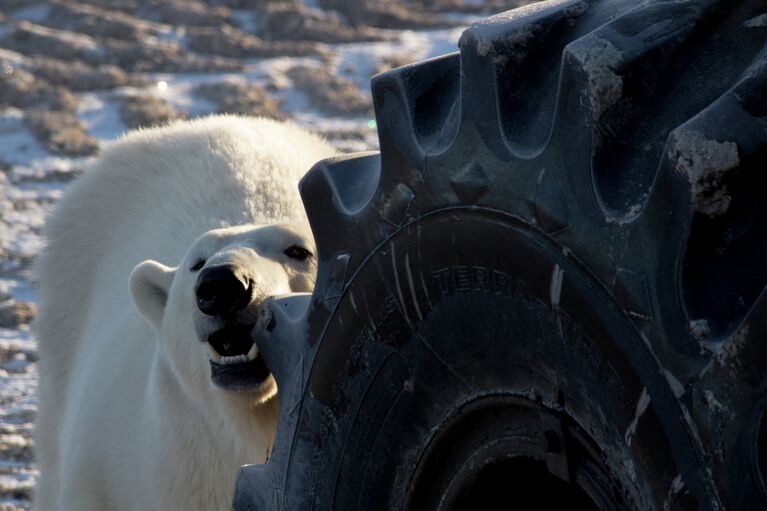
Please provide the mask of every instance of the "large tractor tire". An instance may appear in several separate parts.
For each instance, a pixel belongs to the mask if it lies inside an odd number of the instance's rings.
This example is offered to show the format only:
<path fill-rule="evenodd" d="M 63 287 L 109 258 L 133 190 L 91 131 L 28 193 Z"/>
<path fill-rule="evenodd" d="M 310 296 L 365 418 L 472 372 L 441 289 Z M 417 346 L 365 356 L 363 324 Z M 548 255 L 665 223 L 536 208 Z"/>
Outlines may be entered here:
<path fill-rule="evenodd" d="M 233 505 L 236 510 L 461 510 L 466 509 L 767 510 L 767 94 L 767 4 L 763 1 L 612 1 L 544 2 L 484 20 L 462 34 L 460 52 L 377 75 L 372 82 L 381 150 L 318 163 L 303 180 L 301 191 L 316 240 L 319 269 L 315 293 L 274 298 L 270 317 L 253 333 L 279 384 L 281 417 L 269 463 L 242 468 Z"/>

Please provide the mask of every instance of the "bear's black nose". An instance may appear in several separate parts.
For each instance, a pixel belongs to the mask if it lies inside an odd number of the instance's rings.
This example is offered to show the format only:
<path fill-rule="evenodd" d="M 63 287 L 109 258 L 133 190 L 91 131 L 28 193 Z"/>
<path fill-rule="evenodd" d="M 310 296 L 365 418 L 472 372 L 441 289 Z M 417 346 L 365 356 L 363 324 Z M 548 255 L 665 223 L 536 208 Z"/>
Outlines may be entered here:
<path fill-rule="evenodd" d="M 216 315 L 233 312 L 245 308 L 251 301 L 251 288 L 249 282 L 237 276 L 232 266 L 218 266 L 204 269 L 198 276 L 195 290 L 197 299 L 197 304 L 200 311 L 207 315 Z"/>

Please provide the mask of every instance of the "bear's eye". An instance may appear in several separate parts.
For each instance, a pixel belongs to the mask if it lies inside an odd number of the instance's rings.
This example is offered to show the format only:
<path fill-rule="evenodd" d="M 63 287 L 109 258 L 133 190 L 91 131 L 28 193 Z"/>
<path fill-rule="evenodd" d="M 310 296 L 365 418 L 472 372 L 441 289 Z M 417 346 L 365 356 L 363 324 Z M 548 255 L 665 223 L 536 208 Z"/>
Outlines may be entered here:
<path fill-rule="evenodd" d="M 307 259 L 313 255 L 309 250 L 296 245 L 288 247 L 284 252 L 284 254 L 291 258 L 303 261 Z"/>
<path fill-rule="evenodd" d="M 206 261 L 204 259 L 200 259 L 195 262 L 195 263 L 190 269 L 190 271 L 194 272 L 200 270 L 204 265 Z"/>

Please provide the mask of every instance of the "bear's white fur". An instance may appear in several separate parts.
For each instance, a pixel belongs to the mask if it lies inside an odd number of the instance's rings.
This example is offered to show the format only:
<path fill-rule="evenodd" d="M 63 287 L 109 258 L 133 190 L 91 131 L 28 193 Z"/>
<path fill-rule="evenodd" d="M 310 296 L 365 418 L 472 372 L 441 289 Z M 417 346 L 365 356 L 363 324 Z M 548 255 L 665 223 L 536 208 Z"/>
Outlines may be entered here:
<path fill-rule="evenodd" d="M 105 148 L 98 160 L 72 185 L 46 225 L 47 244 L 38 260 L 39 316 L 36 325 L 40 351 L 39 413 L 36 432 L 37 463 L 41 471 L 35 501 L 38 510 L 229 510 L 237 471 L 242 464 L 265 461 L 276 428 L 277 402 L 272 376 L 256 388 L 245 391 L 223 389 L 212 382 L 210 359 L 217 359 L 204 339 L 217 325 L 197 309 L 194 288 L 199 265 L 238 264 L 254 281 L 253 301 L 244 312 L 253 317 L 265 295 L 312 289 L 315 263 L 286 257 L 285 249 L 296 244 L 314 251 L 296 186 L 300 177 L 316 161 L 336 154 L 326 142 L 294 125 L 257 118 L 218 116 L 131 133 Z M 298 220 L 297 224 L 260 227 L 251 225 Z"/>

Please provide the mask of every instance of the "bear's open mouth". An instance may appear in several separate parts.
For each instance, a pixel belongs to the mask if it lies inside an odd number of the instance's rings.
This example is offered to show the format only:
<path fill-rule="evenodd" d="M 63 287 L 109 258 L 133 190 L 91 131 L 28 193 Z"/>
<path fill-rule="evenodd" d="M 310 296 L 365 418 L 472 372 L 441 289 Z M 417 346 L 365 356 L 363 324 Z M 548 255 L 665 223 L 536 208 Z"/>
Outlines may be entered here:
<path fill-rule="evenodd" d="M 225 327 L 211 334 L 206 341 L 221 358 L 216 361 L 210 359 L 212 382 L 219 387 L 235 390 L 245 390 L 255 388 L 264 382 L 269 377 L 270 372 L 251 336 L 253 324 L 235 325 Z"/>
<path fill-rule="evenodd" d="M 232 362 L 243 362 L 254 359 L 257 353 L 257 349 L 251 336 L 251 332 L 254 326 L 253 324 L 243 324 L 227 326 L 211 334 L 206 340 L 211 346 L 221 357 L 220 363 L 225 364 Z"/>

